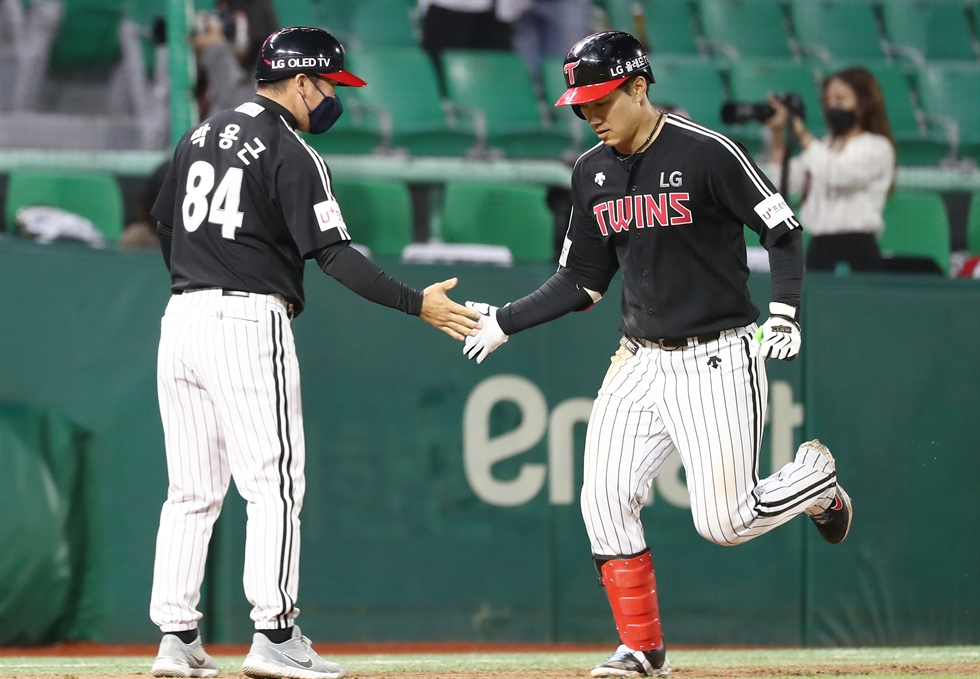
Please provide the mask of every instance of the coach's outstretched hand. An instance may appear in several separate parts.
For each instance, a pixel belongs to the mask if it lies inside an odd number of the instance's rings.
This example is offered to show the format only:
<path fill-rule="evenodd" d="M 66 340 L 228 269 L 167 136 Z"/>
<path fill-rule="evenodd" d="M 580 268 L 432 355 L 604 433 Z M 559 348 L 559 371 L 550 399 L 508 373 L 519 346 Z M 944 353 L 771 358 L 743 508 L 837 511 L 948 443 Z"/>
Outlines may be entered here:
<path fill-rule="evenodd" d="M 491 306 L 485 303 L 467 301 L 466 306 L 479 312 L 481 328 L 479 332 L 466 338 L 463 351 L 468 359 L 476 358 L 478 364 L 482 363 L 491 352 L 508 341 L 509 336 L 503 332 L 497 322 L 496 315 L 498 307 Z"/>
<path fill-rule="evenodd" d="M 474 310 L 458 304 L 448 297 L 447 291 L 453 288 L 458 283 L 458 278 L 451 278 L 442 282 L 433 284 L 424 289 L 422 307 L 420 316 L 425 322 L 446 333 L 455 339 L 462 341 L 465 337 L 476 334 L 480 327 L 479 322 L 480 314 Z"/>
<path fill-rule="evenodd" d="M 774 302 L 769 305 L 771 316 L 759 329 L 750 341 L 750 355 L 754 357 L 760 354 L 764 360 L 771 358 L 792 361 L 798 354 L 801 347 L 801 333 L 799 324 L 794 320 L 798 314 L 797 308 L 787 304 Z"/>

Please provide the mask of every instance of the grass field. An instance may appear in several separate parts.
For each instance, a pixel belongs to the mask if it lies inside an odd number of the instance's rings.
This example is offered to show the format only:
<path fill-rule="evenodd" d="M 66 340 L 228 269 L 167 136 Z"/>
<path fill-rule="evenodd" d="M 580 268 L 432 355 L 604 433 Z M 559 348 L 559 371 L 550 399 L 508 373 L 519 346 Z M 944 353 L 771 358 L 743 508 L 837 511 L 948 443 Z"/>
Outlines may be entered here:
<path fill-rule="evenodd" d="M 702 677 L 804 678 L 809 677 L 980 677 L 980 647 L 953 647 L 837 649 L 677 650 L 669 652 L 675 679 L 696 679 Z M 339 655 L 328 656 L 346 667 L 350 678 L 393 679 L 487 679 L 493 678 L 562 679 L 588 676 L 588 668 L 605 658 L 603 654 L 594 652 L 490 653 Z M 147 677 L 152 657 L 75 657 L 13 656 L 0 658 L 0 677 L 55 677 L 63 679 L 92 675 L 112 677 Z M 237 676 L 243 656 L 216 656 L 225 676 Z"/>

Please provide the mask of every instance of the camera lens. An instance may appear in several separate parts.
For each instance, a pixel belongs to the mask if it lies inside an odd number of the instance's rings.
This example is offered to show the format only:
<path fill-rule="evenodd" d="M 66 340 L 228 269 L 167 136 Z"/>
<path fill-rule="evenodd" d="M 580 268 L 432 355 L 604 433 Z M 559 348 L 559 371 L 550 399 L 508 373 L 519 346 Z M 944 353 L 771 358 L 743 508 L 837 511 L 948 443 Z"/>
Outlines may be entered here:
<path fill-rule="evenodd" d="M 757 103 L 733 102 L 727 102 L 722 106 L 721 113 L 721 118 L 724 123 L 729 125 L 734 124 L 740 124 L 752 121 L 764 121 L 771 117 L 775 112 L 773 108 L 765 102 Z"/>

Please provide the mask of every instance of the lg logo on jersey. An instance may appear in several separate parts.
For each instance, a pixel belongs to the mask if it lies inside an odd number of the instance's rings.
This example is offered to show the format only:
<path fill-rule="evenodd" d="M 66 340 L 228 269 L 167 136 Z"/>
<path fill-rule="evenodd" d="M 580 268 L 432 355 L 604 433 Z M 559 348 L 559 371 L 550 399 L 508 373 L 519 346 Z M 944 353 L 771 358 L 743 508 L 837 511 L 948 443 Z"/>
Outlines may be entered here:
<path fill-rule="evenodd" d="M 631 223 L 635 222 L 636 228 L 685 225 L 693 222 L 692 213 L 685 203 L 691 199 L 687 192 L 662 193 L 655 197 L 649 194 L 631 196 L 599 203 L 593 206 L 593 212 L 602 236 L 608 236 L 610 229 L 616 233 L 628 230 Z"/>
<path fill-rule="evenodd" d="M 574 446 L 575 427 L 587 424 L 594 401 L 589 398 L 572 398 L 561 402 L 549 413 L 545 396 L 533 382 L 519 375 L 496 375 L 480 382 L 469 395 L 463 411 L 463 452 L 464 470 L 469 486 L 481 500 L 495 506 L 510 507 L 525 504 L 539 494 L 547 479 L 550 505 L 568 505 L 576 501 L 579 492 L 575 482 L 576 459 L 583 453 Z M 793 388 L 789 382 L 777 380 L 770 385 L 770 406 L 767 415 L 771 445 L 771 469 L 779 469 L 792 459 L 795 449 L 795 429 L 803 424 L 803 406 L 793 400 Z M 649 506 L 657 493 L 670 505 L 686 508 L 690 503 L 679 455 L 673 453 L 664 463 L 646 502 Z M 516 476 L 508 481 L 497 478 L 492 471 L 494 465 L 532 449 L 542 441 L 547 432 L 547 464 L 529 462 L 522 464 Z M 496 435 L 490 433 L 491 411 L 502 402 L 514 403 L 520 411 L 520 424 L 512 430 Z"/>
<path fill-rule="evenodd" d="M 677 188 L 682 186 L 682 173 L 679 171 L 674 171 L 669 175 L 669 179 L 665 182 L 665 173 L 661 171 L 659 187 L 666 188 L 672 187 Z"/>

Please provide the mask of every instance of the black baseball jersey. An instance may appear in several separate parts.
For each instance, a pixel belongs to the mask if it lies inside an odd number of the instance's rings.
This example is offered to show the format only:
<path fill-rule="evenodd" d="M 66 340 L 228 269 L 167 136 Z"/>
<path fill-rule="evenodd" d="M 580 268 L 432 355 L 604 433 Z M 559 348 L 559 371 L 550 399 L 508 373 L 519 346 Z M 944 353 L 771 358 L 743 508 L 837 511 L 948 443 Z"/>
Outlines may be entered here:
<path fill-rule="evenodd" d="M 170 263 L 173 292 L 203 288 L 220 288 L 264 294 L 279 294 L 294 305 L 294 313 L 300 313 L 304 304 L 303 279 L 304 261 L 326 246 L 351 239 L 332 191 L 330 172 L 322 158 L 299 137 L 294 116 L 273 100 L 257 95 L 251 101 L 219 113 L 188 131 L 177 145 L 170 171 L 152 209 L 152 216 L 173 229 Z"/>
<path fill-rule="evenodd" d="M 790 229 L 800 228 L 790 208 L 742 147 L 725 136 L 677 116 L 667 115 L 658 137 L 646 151 L 624 161 L 613 149 L 600 144 L 581 156 L 572 174 L 573 213 L 560 260 L 579 286 L 604 293 L 618 268 L 623 270 L 622 331 L 627 335 L 649 339 L 688 337 L 755 323 L 760 311 L 753 305 L 747 287 L 748 274 L 743 224 L 760 234 L 760 243 L 768 248 Z"/>

